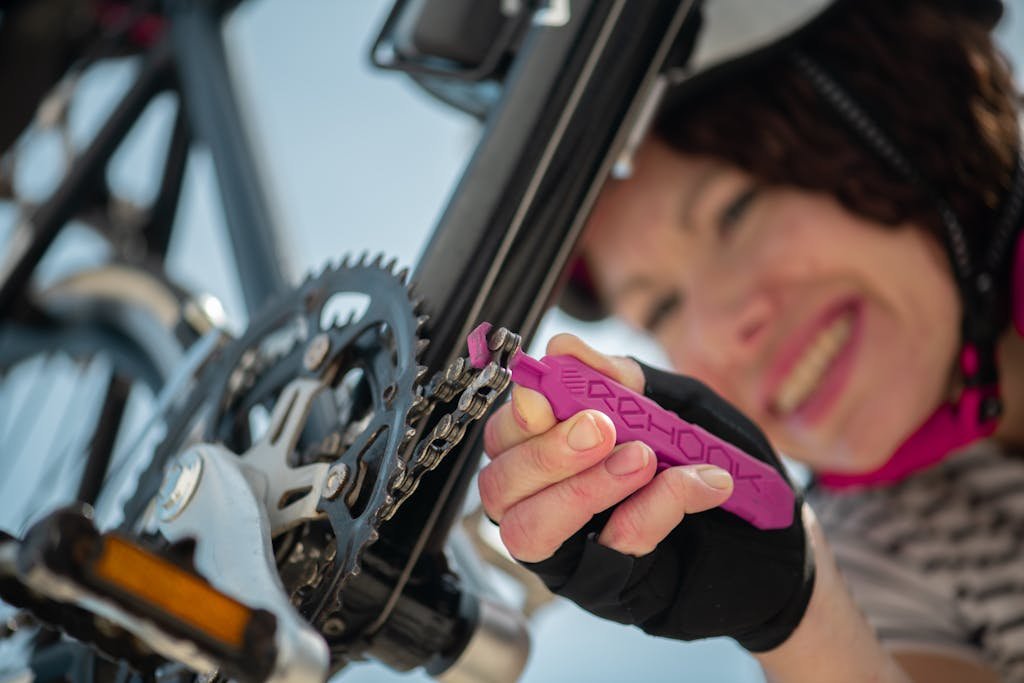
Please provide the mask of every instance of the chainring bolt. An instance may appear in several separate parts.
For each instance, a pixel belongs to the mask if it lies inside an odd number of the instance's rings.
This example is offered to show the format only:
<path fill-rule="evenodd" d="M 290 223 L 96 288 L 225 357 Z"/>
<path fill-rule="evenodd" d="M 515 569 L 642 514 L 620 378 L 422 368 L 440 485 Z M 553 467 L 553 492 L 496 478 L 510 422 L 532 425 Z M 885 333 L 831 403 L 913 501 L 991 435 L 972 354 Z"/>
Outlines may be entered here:
<path fill-rule="evenodd" d="M 322 629 L 324 635 L 331 636 L 338 636 L 343 634 L 345 630 L 345 623 L 339 618 L 335 617 L 331 617 L 324 622 Z"/>
<path fill-rule="evenodd" d="M 341 436 L 338 432 L 333 432 L 326 437 L 325 437 L 320 447 L 322 453 L 334 455 L 337 454 L 341 447 Z"/>
<path fill-rule="evenodd" d="M 340 493 L 348 476 L 348 467 L 344 464 L 335 464 L 328 471 L 324 489 L 324 498 L 331 500 L 335 499 Z"/>
<path fill-rule="evenodd" d="M 330 337 L 325 333 L 320 333 L 313 337 L 306 349 L 303 359 L 304 367 L 309 371 L 315 371 L 322 365 L 330 350 Z"/>

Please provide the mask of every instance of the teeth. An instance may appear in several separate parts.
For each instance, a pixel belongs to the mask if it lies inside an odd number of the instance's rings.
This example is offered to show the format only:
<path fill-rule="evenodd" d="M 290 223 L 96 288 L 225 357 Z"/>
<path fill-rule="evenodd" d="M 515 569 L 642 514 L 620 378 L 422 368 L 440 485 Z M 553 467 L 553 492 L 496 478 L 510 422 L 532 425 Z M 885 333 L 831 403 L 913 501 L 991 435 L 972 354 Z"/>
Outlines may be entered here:
<path fill-rule="evenodd" d="M 853 328 L 852 312 L 837 319 L 818 335 L 782 383 L 774 402 L 775 408 L 781 414 L 790 413 L 806 400 L 817 387 L 829 365 L 849 338 Z"/>

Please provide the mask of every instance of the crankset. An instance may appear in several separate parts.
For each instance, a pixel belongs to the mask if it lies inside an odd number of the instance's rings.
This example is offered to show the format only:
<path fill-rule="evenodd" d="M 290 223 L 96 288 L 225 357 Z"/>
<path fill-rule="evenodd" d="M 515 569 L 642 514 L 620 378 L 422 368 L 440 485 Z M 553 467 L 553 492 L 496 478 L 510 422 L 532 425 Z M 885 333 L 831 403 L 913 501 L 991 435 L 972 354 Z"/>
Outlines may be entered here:
<path fill-rule="evenodd" d="M 199 453 L 208 468 L 228 453 L 266 512 L 273 556 L 286 599 L 330 643 L 332 653 L 358 658 L 358 633 L 347 617 L 345 585 L 360 573 L 367 548 L 379 539 L 382 526 L 415 490 L 421 478 L 461 441 L 471 423 L 481 418 L 509 382 L 509 372 L 496 364 L 479 372 L 464 358 L 430 377 L 418 361 L 428 342 L 423 335 L 426 323 L 404 272 L 394 273 L 394 265 L 364 258 L 329 267 L 268 306 L 241 337 L 223 348 L 183 403 L 168 418 L 167 433 L 125 507 L 125 523 L 135 532 L 157 532 L 171 540 L 182 540 L 175 515 L 189 504 L 188 473 Z M 207 515 L 231 515 L 231 500 L 208 510 Z M 206 542 L 235 545 L 230 539 L 205 538 Z M 210 536 L 213 530 L 197 526 L 194 533 Z"/>
<path fill-rule="evenodd" d="M 417 606 L 426 594 L 384 606 L 403 582 L 378 557 L 368 576 L 359 577 L 383 528 L 428 472 L 462 441 L 473 422 L 482 418 L 510 383 L 509 351 L 499 344 L 494 361 L 481 368 L 462 357 L 429 378 L 418 360 L 426 347 L 425 323 L 405 272 L 366 258 L 326 268 L 268 306 L 239 338 L 211 348 L 194 383 L 166 407 L 164 438 L 126 496 L 118 538 L 101 536 L 86 523 L 61 521 L 39 536 L 67 545 L 64 529 L 82 529 L 83 548 L 139 542 L 134 555 L 169 558 L 186 571 L 168 585 L 189 585 L 191 592 L 237 601 L 239 614 L 257 613 L 262 635 L 229 643 L 203 636 L 215 622 L 213 611 L 190 626 L 153 608 L 156 596 L 172 611 L 186 597 L 166 594 L 143 582 L 126 592 L 124 582 L 89 581 L 92 566 L 84 554 L 71 569 L 16 558 L 35 557 L 13 538 L 7 541 L 9 589 L 34 615 L 120 660 L 151 662 L 124 654 L 134 641 L 145 646 L 140 652 L 169 656 L 200 672 L 223 660 L 226 672 L 250 680 L 295 680 L 316 683 L 351 660 L 365 657 L 379 625 L 392 609 L 409 629 L 430 636 L 414 648 L 420 654 L 433 653 L 446 667 L 468 647 L 475 660 L 494 659 L 493 648 L 478 651 L 465 640 L 477 626 L 515 645 L 509 652 L 522 652 L 523 627 L 486 601 L 466 603 L 457 589 L 442 580 L 426 600 L 432 607 Z M 257 673 L 245 653 L 259 641 L 267 644 Z M 404 668 L 422 660 L 398 657 L 392 664 Z M 108 622 L 122 635 L 107 638 Z M 388 652 L 410 649 L 394 642 Z M 32 593 L 50 602 L 35 604 Z"/>

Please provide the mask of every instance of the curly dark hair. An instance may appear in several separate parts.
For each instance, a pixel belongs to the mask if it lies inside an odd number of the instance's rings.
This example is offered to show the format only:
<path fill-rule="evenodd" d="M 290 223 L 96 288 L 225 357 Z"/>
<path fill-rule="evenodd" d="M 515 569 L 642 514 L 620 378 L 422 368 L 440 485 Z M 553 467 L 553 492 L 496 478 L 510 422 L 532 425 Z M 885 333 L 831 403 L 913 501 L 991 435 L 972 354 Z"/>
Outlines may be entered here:
<path fill-rule="evenodd" d="M 866 148 L 793 65 L 788 49 L 797 48 L 828 70 L 860 102 L 959 217 L 974 242 L 984 242 L 1012 179 L 1019 139 L 1016 94 L 1008 63 L 995 46 L 985 21 L 941 6 L 938 0 L 846 0 L 784 48 L 747 67 L 739 77 L 711 78 L 661 110 L 654 133 L 682 153 L 713 155 L 743 168 L 764 183 L 792 185 L 832 194 L 851 211 L 890 226 L 911 220 L 939 234 L 941 228 L 935 203 Z"/>

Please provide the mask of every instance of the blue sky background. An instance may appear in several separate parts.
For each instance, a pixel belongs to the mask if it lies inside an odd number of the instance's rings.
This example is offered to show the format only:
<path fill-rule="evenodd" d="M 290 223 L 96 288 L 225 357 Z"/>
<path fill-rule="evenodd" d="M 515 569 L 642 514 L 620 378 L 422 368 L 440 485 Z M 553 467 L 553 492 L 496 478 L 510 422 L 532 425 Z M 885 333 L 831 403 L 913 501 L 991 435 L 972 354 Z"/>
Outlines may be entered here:
<path fill-rule="evenodd" d="M 348 252 L 383 251 L 413 265 L 479 134 L 475 123 L 411 87 L 401 75 L 370 70 L 366 55 L 391 3 L 380 0 L 251 0 L 232 19 L 226 29 L 234 67 L 280 224 L 286 228 L 297 274 Z M 533 625 L 534 650 L 524 681 L 762 681 L 754 661 L 728 640 L 689 644 L 646 637 L 634 630 L 597 620 L 564 603 L 544 609 Z M 191 160 L 170 263 L 171 274 L 191 288 L 210 292 L 221 298 L 236 328 L 245 321 L 223 233 L 223 223 L 211 160 L 200 150 Z M 173 103 L 165 100 L 154 107 L 112 169 L 111 180 L 120 194 L 143 201 L 154 192 L 165 127 L 173 113 Z M 72 130 L 77 140 L 86 140 L 132 74 L 131 63 L 119 63 L 92 70 L 81 87 L 73 111 Z M 652 346 L 614 325 L 579 326 L 556 314 L 547 320 L 538 339 L 567 328 L 578 332 L 606 351 L 630 353 L 658 361 Z M 22 191 L 43 197 L 56 179 L 56 141 L 43 138 L 25 158 L 18 177 Z M 1024 19 L 1021 0 L 1010 0 L 1010 17 L 1000 32 L 1019 64 L 1024 56 Z M 372 664 L 346 670 L 342 681 L 427 680 L 420 674 L 399 675 Z M 0 244 L 12 213 L 0 205 Z M 64 261 L 88 260 L 87 250 L 74 250 Z"/>

